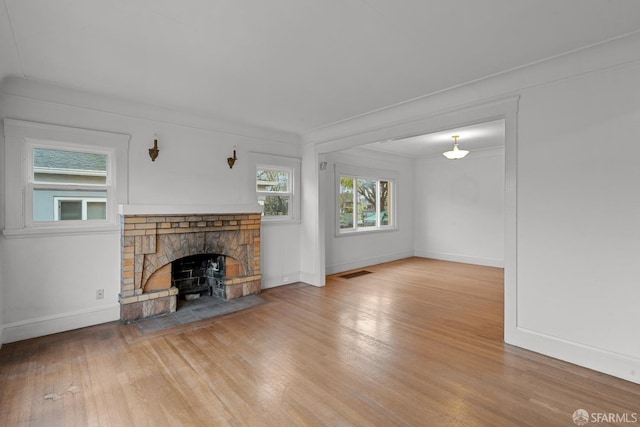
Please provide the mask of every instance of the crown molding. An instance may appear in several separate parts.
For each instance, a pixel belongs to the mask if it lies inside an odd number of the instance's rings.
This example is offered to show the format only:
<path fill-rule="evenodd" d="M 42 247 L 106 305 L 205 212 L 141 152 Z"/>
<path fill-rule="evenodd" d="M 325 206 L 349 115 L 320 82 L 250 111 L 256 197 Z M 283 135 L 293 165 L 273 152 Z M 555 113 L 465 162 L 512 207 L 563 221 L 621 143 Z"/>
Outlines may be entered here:
<path fill-rule="evenodd" d="M 418 122 L 424 118 L 445 114 L 452 111 L 519 95 L 524 90 L 591 73 L 613 68 L 627 66 L 634 63 L 640 63 L 640 32 L 635 32 L 618 38 L 579 49 L 550 58 L 430 94 L 308 131 L 302 134 L 302 143 L 319 146 L 334 145 L 340 141 L 351 141 L 354 145 L 374 141 L 366 139 L 369 134 L 381 134 L 384 129 L 404 127 L 413 122 Z"/>
<path fill-rule="evenodd" d="M 298 146 L 301 142 L 300 136 L 294 133 L 225 120 L 172 109 L 167 107 L 151 105 L 100 94 L 91 93 L 38 80 L 14 76 L 7 76 L 0 83 L 0 94 L 4 96 L 16 97 L 44 103 L 55 104 L 92 111 L 117 115 L 137 119 L 172 124 L 224 134 L 244 137 L 264 141 L 289 144 Z"/>

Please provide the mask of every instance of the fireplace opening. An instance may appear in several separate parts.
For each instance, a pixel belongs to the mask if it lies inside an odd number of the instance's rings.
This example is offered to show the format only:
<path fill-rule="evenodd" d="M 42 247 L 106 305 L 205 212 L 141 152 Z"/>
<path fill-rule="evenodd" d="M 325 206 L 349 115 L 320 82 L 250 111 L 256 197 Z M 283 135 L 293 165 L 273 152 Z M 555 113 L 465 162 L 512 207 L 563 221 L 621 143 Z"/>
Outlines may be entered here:
<path fill-rule="evenodd" d="M 225 298 L 223 282 L 226 270 L 226 259 L 224 255 L 218 254 L 201 254 L 184 257 L 171 262 L 171 277 L 172 285 L 178 289 L 178 298 L 189 300 L 198 298 L 203 295 Z"/>

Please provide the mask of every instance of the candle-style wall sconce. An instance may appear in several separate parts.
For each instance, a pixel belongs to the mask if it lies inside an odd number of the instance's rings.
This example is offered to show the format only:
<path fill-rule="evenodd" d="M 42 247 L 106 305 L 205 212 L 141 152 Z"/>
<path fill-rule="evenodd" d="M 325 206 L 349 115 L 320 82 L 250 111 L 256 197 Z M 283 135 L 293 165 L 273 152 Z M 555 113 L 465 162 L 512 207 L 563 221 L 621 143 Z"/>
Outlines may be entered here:
<path fill-rule="evenodd" d="M 157 134 L 154 133 L 154 145 L 153 147 L 148 149 L 149 155 L 152 161 L 155 161 L 158 156 L 159 152 L 158 145 L 158 138 Z"/>
<path fill-rule="evenodd" d="M 233 153 L 233 157 L 228 157 L 227 160 L 230 169 L 233 168 L 234 165 L 237 159 L 236 150 L 236 146 L 234 145 Z"/>

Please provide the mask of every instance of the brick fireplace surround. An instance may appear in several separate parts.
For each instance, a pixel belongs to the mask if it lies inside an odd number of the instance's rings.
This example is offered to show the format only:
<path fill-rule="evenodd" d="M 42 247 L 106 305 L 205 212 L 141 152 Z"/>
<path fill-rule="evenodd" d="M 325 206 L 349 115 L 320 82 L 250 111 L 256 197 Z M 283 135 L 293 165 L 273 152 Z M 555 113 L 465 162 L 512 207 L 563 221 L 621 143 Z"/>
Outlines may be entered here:
<path fill-rule="evenodd" d="M 122 321 L 126 322 L 176 311 L 178 289 L 171 283 L 171 262 L 187 256 L 202 254 L 220 254 L 226 256 L 226 273 L 221 282 L 224 297 L 228 300 L 261 292 L 260 236 L 261 212 L 231 213 L 175 214 L 156 213 L 152 214 L 126 213 L 121 212 L 121 291 L 119 297 Z"/>

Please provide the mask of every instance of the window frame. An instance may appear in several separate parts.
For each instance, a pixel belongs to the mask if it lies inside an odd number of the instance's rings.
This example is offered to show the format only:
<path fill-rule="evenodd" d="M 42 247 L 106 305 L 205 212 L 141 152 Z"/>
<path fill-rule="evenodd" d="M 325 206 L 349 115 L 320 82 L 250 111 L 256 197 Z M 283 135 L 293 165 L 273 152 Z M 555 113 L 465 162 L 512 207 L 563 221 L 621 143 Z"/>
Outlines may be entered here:
<path fill-rule="evenodd" d="M 354 235 L 392 231 L 398 231 L 397 219 L 398 215 L 397 211 L 398 185 L 397 173 L 389 171 L 336 164 L 334 171 L 335 190 L 334 193 L 334 228 L 336 237 Z M 357 179 L 364 179 L 376 181 L 376 226 L 357 227 L 357 203 L 354 203 L 353 224 L 353 228 L 340 228 L 340 222 L 341 218 L 340 211 L 340 194 L 341 178 L 350 178 L 354 180 L 354 188 L 353 190 L 354 202 L 357 196 Z M 388 225 L 381 225 L 380 210 L 380 181 L 389 182 L 391 189 L 390 188 L 389 214 L 388 212 L 389 221 Z"/>
<path fill-rule="evenodd" d="M 255 195 L 257 204 L 259 195 L 289 195 L 289 214 L 278 216 L 262 216 L 261 219 L 262 224 L 272 225 L 279 224 L 298 224 L 301 220 L 300 180 L 301 158 L 274 155 L 255 152 L 248 153 L 249 165 L 252 175 L 250 180 L 251 190 Z M 284 193 L 276 192 L 263 192 L 257 190 L 257 178 L 256 173 L 259 168 L 289 171 L 289 185 L 288 192 Z"/>
<path fill-rule="evenodd" d="M 255 168 L 256 172 L 260 169 L 286 172 L 288 176 L 287 185 L 287 191 L 262 191 L 258 190 L 257 175 L 256 178 L 256 187 L 255 189 L 257 197 L 273 195 L 282 196 L 288 196 L 288 210 L 287 215 L 268 215 L 262 214 L 262 220 L 272 221 L 277 220 L 289 220 L 293 219 L 293 187 L 292 183 L 293 177 L 293 168 L 273 165 L 269 165 L 258 163 Z"/>
<path fill-rule="evenodd" d="M 4 237 L 23 237 L 43 235 L 70 234 L 90 234 L 119 231 L 118 205 L 128 203 L 128 161 L 127 157 L 130 135 L 10 119 L 4 119 L 5 149 L 5 170 L 4 183 L 6 202 L 4 212 L 5 220 Z M 107 185 L 85 184 L 41 183 L 34 182 L 33 148 L 93 153 L 107 155 Z M 70 189 L 107 191 L 107 220 L 34 221 L 34 190 L 47 188 L 58 189 L 62 188 Z"/>

